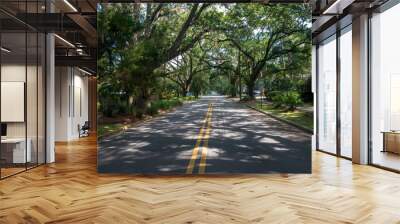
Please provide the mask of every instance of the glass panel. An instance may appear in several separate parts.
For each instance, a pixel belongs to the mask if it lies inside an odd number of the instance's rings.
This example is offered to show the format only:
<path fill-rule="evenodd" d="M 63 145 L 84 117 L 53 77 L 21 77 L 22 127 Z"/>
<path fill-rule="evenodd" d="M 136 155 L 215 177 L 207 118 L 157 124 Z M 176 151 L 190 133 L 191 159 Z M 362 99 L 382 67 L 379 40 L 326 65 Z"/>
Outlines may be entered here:
<path fill-rule="evenodd" d="M 30 19 L 26 16 L 25 12 L 32 13 L 40 13 L 44 12 L 45 8 L 44 0 L 38 1 L 0 1 L 0 7 L 16 17 L 20 19 L 14 19 L 4 13 L 0 12 L 1 48 L 1 56 L 0 60 L 1 70 L 1 86 L 2 100 L 1 107 L 2 137 L 0 147 L 0 177 L 3 178 L 10 175 L 45 162 L 45 76 L 44 72 L 45 58 L 45 35 L 36 31 L 22 22 L 20 20 Z M 31 17 L 34 19 L 39 17 Z"/>
<path fill-rule="evenodd" d="M 28 39 L 27 43 L 28 43 L 27 49 L 28 47 L 27 80 L 27 92 L 26 96 L 27 106 L 27 135 L 28 149 L 31 153 L 27 154 L 31 157 L 28 161 L 28 168 L 33 167 L 37 165 L 38 151 L 37 153 L 38 147 L 37 135 L 38 129 L 38 106 L 37 108 L 38 100 L 38 90 L 37 86 L 38 82 L 38 66 L 37 68 L 38 60 L 38 48 L 37 50 L 38 42 L 38 36 L 36 32 L 30 32 L 26 34 Z"/>
<path fill-rule="evenodd" d="M 27 80 L 26 85 L 27 91 L 26 95 L 27 115 L 27 141 L 28 145 L 27 150 L 30 151 L 30 159 L 28 159 L 27 167 L 29 168 L 37 166 L 38 162 L 38 72 L 39 74 L 38 65 L 39 61 L 38 54 L 39 37 L 37 31 L 29 29 L 27 31 Z M 25 11 L 28 13 L 36 13 L 39 11 L 39 7 L 38 2 L 34 1 L 35 2 L 27 2 L 27 6 Z M 32 20 L 39 18 L 37 17 L 33 17 Z"/>
<path fill-rule="evenodd" d="M 341 155 L 350 158 L 352 157 L 352 37 L 351 26 L 342 31 L 342 34 L 340 38 L 340 70 L 341 68 L 340 77 L 340 110 L 341 132 Z"/>
<path fill-rule="evenodd" d="M 371 99 L 371 110 L 372 158 L 372 163 L 393 169 L 400 170 L 400 105 L 398 97 L 400 94 L 400 64 L 398 60 L 398 55 L 400 51 L 400 32 L 396 28 L 400 19 L 400 5 L 397 5 L 392 8 L 380 14 L 375 15 L 371 20 L 372 24 L 372 56 Z"/>
<path fill-rule="evenodd" d="M 38 164 L 42 164 L 45 163 L 45 68 L 44 70 L 46 57 L 45 50 L 45 35 L 40 33 L 38 37 L 39 37 L 38 54 L 38 106 Z"/>
<path fill-rule="evenodd" d="M 336 153 L 336 36 L 333 36 L 326 41 L 321 44 L 318 49 L 318 86 L 319 90 L 318 99 L 318 113 L 319 117 L 318 128 L 318 143 L 319 149 L 332 153 Z"/>
<path fill-rule="evenodd" d="M 27 67 L 26 66 L 26 32 L 21 32 L 19 33 L 2 33 L 1 38 L 2 49 L 1 52 L 1 111 L 2 133 L 1 143 L 2 177 L 8 176 L 24 170 L 26 165 L 26 161 L 30 161 L 31 157 L 30 150 L 26 151 L 26 147 L 31 143 L 26 144 L 26 137 L 25 100 Z"/>

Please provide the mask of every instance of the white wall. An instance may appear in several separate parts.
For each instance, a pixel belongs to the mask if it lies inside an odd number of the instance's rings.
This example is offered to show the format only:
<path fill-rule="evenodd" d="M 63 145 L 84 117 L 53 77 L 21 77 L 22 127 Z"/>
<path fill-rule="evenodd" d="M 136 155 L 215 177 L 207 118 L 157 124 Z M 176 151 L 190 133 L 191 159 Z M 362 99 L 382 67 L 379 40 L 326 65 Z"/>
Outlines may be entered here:
<path fill-rule="evenodd" d="M 55 125 L 56 129 L 55 136 L 55 141 L 70 141 L 79 138 L 78 125 L 83 125 L 85 121 L 88 121 L 88 78 L 81 72 L 77 69 L 72 67 L 56 67 L 56 76 L 55 107 Z"/>
<path fill-rule="evenodd" d="M 44 109 L 44 82 L 43 80 L 44 76 L 41 66 L 31 65 L 25 66 L 25 63 L 21 64 L 22 63 L 2 63 L 1 70 L 2 82 L 20 82 L 26 84 L 26 107 L 25 104 L 25 100 L 19 108 L 14 108 L 5 106 L 1 107 L 2 113 L 22 113 L 22 120 L 15 122 L 5 122 L 7 125 L 7 138 L 24 138 L 26 135 L 30 143 L 29 148 L 31 149 L 32 161 L 35 162 L 44 163 L 45 155 L 44 157 L 45 143 L 44 138 L 45 132 L 44 128 L 45 124 Z M 2 94 L 2 98 L 10 98 L 6 96 L 11 92 L 3 92 L 6 90 L 2 88 Z M 25 89 L 19 89 L 19 94 L 24 94 Z M 26 111 L 26 121 L 24 116 Z M 39 162 L 35 160 L 39 158 Z"/>
<path fill-rule="evenodd" d="M 1 67 L 1 82 L 22 82 L 26 83 L 25 77 L 26 75 L 26 71 L 28 72 L 28 76 L 27 101 L 27 109 L 28 129 L 36 130 L 36 122 L 37 118 L 36 111 L 37 104 L 36 91 L 36 81 L 31 76 L 33 73 L 36 78 L 36 66 L 27 66 L 19 64 L 3 64 Z M 7 130 L 9 137 L 25 137 L 25 128 L 26 122 L 7 122 L 8 125 Z M 2 110 L 6 110 L 9 108 L 2 108 Z M 39 108 L 44 105 L 40 104 Z M 30 132 L 27 136 L 29 137 Z M 21 109 L 24 110 L 24 108 Z"/>
<path fill-rule="evenodd" d="M 312 48 L 312 88 L 314 103 L 313 101 L 314 109 L 314 117 L 313 115 L 314 122 L 312 140 L 312 149 L 315 150 L 316 150 L 316 126 L 317 122 L 316 117 L 317 113 L 316 108 L 316 100 L 317 102 L 316 94 L 317 90 L 316 89 L 316 68 L 317 70 L 316 61 L 316 50 L 317 50 L 315 45 L 313 45 Z"/>
<path fill-rule="evenodd" d="M 1 67 L 1 81 L 12 81 L 25 82 L 25 77 L 26 71 L 25 63 L 24 65 L 14 64 L 3 64 Z M 25 122 L 10 122 L 12 123 L 7 123 L 7 137 L 25 137 Z M 7 108 L 1 108 L 1 110 L 7 110 Z"/>
<path fill-rule="evenodd" d="M 68 95 L 70 82 L 69 68 L 65 67 L 56 67 L 55 70 L 55 114 L 54 112 L 55 118 L 55 141 L 64 141 L 68 140 L 69 126 L 68 122 L 69 112 L 69 97 Z"/>

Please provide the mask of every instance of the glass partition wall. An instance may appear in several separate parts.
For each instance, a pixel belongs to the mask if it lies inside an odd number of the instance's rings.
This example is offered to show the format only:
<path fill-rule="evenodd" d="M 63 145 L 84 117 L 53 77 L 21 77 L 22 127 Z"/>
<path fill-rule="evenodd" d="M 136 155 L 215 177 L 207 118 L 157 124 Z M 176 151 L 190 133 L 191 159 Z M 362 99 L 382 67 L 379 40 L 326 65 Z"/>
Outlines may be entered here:
<path fill-rule="evenodd" d="M 350 24 L 348 26 L 318 44 L 317 55 L 317 89 L 318 87 L 317 106 L 318 119 L 317 124 L 317 149 L 321 151 L 340 156 L 346 158 L 351 159 L 352 155 L 352 68 L 352 28 Z"/>
<path fill-rule="evenodd" d="M 337 131 L 336 126 L 336 80 L 337 76 L 336 67 L 336 35 L 335 35 L 320 43 L 317 54 L 318 56 L 318 106 L 318 149 L 331 153 L 336 153 L 336 135 Z"/>
<path fill-rule="evenodd" d="M 1 10 L 0 15 L 0 45 L 1 49 L 0 64 L 0 88 L 1 92 L 0 103 L 1 138 L 0 151 L 0 179 L 18 173 L 45 163 L 45 49 L 45 35 Z M 43 9 L 41 1 L 29 2 L 24 1 L 18 3 L 17 7 L 25 12 L 38 12 Z M 1 6 L 7 3 L 0 3 Z"/>
<path fill-rule="evenodd" d="M 400 3 L 387 10 L 372 16 L 371 21 L 371 61 L 370 96 L 370 139 L 372 143 L 370 150 L 370 163 L 379 166 L 395 170 L 400 171 L 400 71 L 400 65 L 398 56 L 400 51 L 400 32 L 398 28 L 398 23 L 400 20 Z"/>
<path fill-rule="evenodd" d="M 340 105 L 339 109 L 340 113 L 340 153 L 342 157 L 352 158 L 352 31 L 352 26 L 350 25 L 345 28 L 346 29 L 341 30 L 340 35 L 339 63 L 340 65 L 340 85 L 339 89 L 340 95 Z"/>

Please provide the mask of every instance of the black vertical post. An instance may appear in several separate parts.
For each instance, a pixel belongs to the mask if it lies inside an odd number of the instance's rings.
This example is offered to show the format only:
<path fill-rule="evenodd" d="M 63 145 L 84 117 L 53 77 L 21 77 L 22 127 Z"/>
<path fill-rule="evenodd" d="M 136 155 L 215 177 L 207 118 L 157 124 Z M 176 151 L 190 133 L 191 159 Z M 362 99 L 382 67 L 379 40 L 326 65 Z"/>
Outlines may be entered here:
<path fill-rule="evenodd" d="M 341 32 L 339 27 L 337 27 L 336 36 L 336 152 L 337 156 L 341 156 L 341 110 L 340 105 L 341 101 L 340 92 L 341 74 L 341 70 L 340 53 L 341 55 L 340 48 L 340 40 Z"/>
<path fill-rule="evenodd" d="M 367 30 L 367 45 L 368 49 L 367 58 L 367 67 L 368 65 L 367 74 L 367 81 L 368 85 L 367 94 L 367 100 L 368 106 L 367 117 L 368 121 L 367 128 L 368 138 L 367 136 L 368 146 L 368 164 L 373 164 L 373 160 L 372 129 L 372 95 L 371 97 L 372 91 L 372 65 L 371 61 L 372 51 L 372 32 L 371 25 L 372 15 L 372 11 L 368 11 Z"/>
<path fill-rule="evenodd" d="M 24 99 L 25 97 L 24 104 L 24 111 L 25 131 L 25 170 L 27 170 L 27 161 L 28 157 L 27 152 L 28 145 L 27 136 L 28 129 L 27 124 L 27 86 L 28 77 L 27 72 L 28 74 L 28 67 L 27 69 L 28 63 L 28 27 L 26 23 L 25 24 L 25 72 Z M 28 10 L 27 6 L 28 2 L 27 0 L 25 2 L 25 21 L 27 21 L 27 16 Z"/>
<path fill-rule="evenodd" d="M 44 130 L 44 137 L 43 135 L 44 141 L 44 163 L 47 163 L 47 144 L 48 146 L 47 137 L 47 124 L 48 126 L 47 117 L 47 86 L 48 74 L 47 69 L 47 60 L 48 62 L 47 53 L 48 34 L 46 31 L 44 34 L 44 57 L 43 55 L 44 61 L 44 107 L 44 123 L 45 121 Z M 45 0 L 45 13 L 48 13 L 48 8 L 49 0 Z"/>
<path fill-rule="evenodd" d="M 315 128 L 316 133 L 315 134 L 316 148 L 318 151 L 319 147 L 319 44 L 316 44 L 315 53 L 315 59 L 316 63 L 315 70 L 315 83 L 315 100 L 316 104 L 314 105 L 315 107 L 315 114 L 316 118 Z"/>
<path fill-rule="evenodd" d="M 36 65 L 36 166 L 40 165 L 39 164 L 39 32 L 37 29 L 36 34 L 36 60 L 37 58 Z M 36 12 L 38 15 L 39 11 L 39 1 L 37 0 L 36 3 Z M 39 19 L 37 19 L 37 22 L 39 22 Z"/>
<path fill-rule="evenodd" d="M 2 65 L 2 53 L 0 49 L 0 126 L 2 124 L 1 119 L 1 109 L 2 111 L 1 104 L 1 85 L 2 75 L 1 71 Z M 0 141 L 0 179 L 2 179 L 2 172 L 1 174 L 3 164 L 2 163 L 2 154 L 1 156 L 2 149 L 1 138 Z M 0 22 L 0 48 L 2 47 L 2 22 Z"/>

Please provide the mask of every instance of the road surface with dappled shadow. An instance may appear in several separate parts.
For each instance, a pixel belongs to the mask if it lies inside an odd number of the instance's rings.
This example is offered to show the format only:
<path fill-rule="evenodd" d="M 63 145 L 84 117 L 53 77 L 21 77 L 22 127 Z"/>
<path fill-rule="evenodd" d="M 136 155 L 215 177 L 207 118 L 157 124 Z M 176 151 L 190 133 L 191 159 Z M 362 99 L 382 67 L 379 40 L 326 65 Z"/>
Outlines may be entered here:
<path fill-rule="evenodd" d="M 98 172 L 115 173 L 168 174 L 214 174 L 237 173 L 311 173 L 311 136 L 298 129 L 250 109 L 243 105 L 221 96 L 206 96 L 195 102 L 186 104 L 172 112 L 143 123 L 129 129 L 122 134 L 104 139 L 98 143 Z"/>

